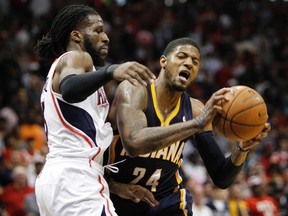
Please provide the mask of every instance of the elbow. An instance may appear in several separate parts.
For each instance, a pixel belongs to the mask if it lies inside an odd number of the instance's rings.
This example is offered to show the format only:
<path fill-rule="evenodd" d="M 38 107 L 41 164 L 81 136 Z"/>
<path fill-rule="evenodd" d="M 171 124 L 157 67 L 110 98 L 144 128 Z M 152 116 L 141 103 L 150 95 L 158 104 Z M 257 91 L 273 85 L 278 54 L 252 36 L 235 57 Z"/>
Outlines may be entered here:
<path fill-rule="evenodd" d="M 136 157 L 140 155 L 140 153 L 138 149 L 132 146 L 123 145 L 125 149 L 127 154 L 128 154 L 128 156 L 132 158 Z"/>
<path fill-rule="evenodd" d="M 217 183 L 217 181 L 213 181 L 213 182 L 215 185 L 216 186 L 221 189 L 225 189 L 230 188 L 228 187 L 232 184 L 227 184 L 226 182 L 222 182 L 218 181 Z"/>
<path fill-rule="evenodd" d="M 234 180 L 234 178 L 232 179 L 228 178 L 230 179 L 224 178 L 219 178 L 219 175 L 218 177 L 212 178 L 211 178 L 215 186 L 219 187 L 217 188 L 225 189 L 229 188 L 232 184 Z"/>
<path fill-rule="evenodd" d="M 128 156 L 132 158 L 134 158 L 138 156 L 140 155 L 135 152 L 131 151 L 127 151 Z"/>
<path fill-rule="evenodd" d="M 133 133 L 127 133 L 125 134 L 120 132 L 120 134 L 122 145 L 128 155 L 133 158 L 138 156 L 153 152 L 153 151 L 157 150 L 155 146 L 151 140 L 146 138 L 138 129 L 137 132 Z"/>
<path fill-rule="evenodd" d="M 135 158 L 134 157 L 140 156 L 139 155 L 144 153 L 140 150 L 143 150 L 138 146 L 142 146 L 137 144 L 137 141 L 124 141 L 122 138 L 122 144 L 125 149 L 126 153 L 130 156 L 129 157 Z"/>

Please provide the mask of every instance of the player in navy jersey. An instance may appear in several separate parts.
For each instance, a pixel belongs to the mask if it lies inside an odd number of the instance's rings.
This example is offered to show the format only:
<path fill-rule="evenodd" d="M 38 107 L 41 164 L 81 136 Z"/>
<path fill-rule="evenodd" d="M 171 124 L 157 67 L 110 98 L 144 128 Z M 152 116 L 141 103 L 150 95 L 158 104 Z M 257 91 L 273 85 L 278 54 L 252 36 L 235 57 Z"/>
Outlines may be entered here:
<path fill-rule="evenodd" d="M 188 139 L 194 140 L 210 176 L 216 185 L 222 189 L 230 186 L 240 171 L 248 153 L 249 149 L 260 143 L 263 138 L 267 136 L 270 126 L 268 122 L 258 136 L 251 140 L 239 143 L 239 147 L 228 157 L 224 156 L 214 138 L 212 124 L 215 114 L 221 111 L 221 107 L 216 104 L 221 100 L 227 100 L 225 93 L 231 90 L 227 88 L 221 89 L 214 93 L 204 106 L 200 101 L 187 95 L 185 90 L 197 76 L 201 60 L 199 46 L 189 37 L 174 40 L 169 43 L 160 59 L 161 70 L 155 82 L 146 87 L 140 85 L 134 86 L 124 80 L 116 91 L 113 108 L 112 110 L 116 116 L 119 135 L 116 135 L 113 143 L 110 147 L 110 163 L 118 163 L 119 172 L 109 172 L 109 182 L 111 197 L 118 215 L 123 216 L 135 215 L 139 216 L 144 215 L 148 216 L 157 215 L 169 216 L 192 215 L 192 198 L 189 192 L 184 188 L 181 174 L 182 152 L 185 144 Z M 143 202 L 135 203 L 116 194 L 124 188 L 126 184 L 136 184 L 145 187 L 151 191 L 160 204 L 155 207 L 151 207 Z"/>
<path fill-rule="evenodd" d="M 104 61 L 108 53 L 109 38 L 105 32 L 105 26 L 101 17 L 93 8 L 82 5 L 69 5 L 61 10 L 55 18 L 48 33 L 38 42 L 37 47 L 40 57 L 52 62 L 41 97 L 41 102 L 44 118 L 49 150 L 44 168 L 37 179 L 35 187 L 37 202 L 41 215 L 46 216 L 85 216 L 116 215 L 113 205 L 109 197 L 109 189 L 104 177 L 104 152 L 111 143 L 113 136 L 111 124 L 106 121 L 109 110 L 109 104 L 103 87 L 108 81 L 113 80 L 121 81 L 125 79 L 134 84 L 138 81 L 143 84 L 150 81 L 154 76 L 148 68 L 136 62 L 129 62 L 117 65 L 104 65 Z"/>

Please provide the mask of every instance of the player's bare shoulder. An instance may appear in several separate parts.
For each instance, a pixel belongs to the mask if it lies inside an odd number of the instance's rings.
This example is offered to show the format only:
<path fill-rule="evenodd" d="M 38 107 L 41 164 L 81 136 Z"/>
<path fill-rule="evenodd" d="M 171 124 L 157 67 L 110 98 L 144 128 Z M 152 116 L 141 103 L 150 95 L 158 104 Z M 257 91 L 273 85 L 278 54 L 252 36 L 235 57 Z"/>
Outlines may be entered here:
<path fill-rule="evenodd" d="M 53 90 L 56 92 L 60 93 L 59 88 L 60 83 L 63 78 L 69 75 L 85 73 L 93 70 L 93 61 L 91 57 L 87 52 L 79 51 L 70 51 L 61 56 L 61 57 L 58 62 L 56 68 L 55 73 L 53 79 Z"/>
<path fill-rule="evenodd" d="M 193 116 L 196 116 L 200 114 L 204 107 L 204 106 L 203 102 L 199 100 L 194 98 L 190 98 L 191 104 L 192 104 Z"/>
<path fill-rule="evenodd" d="M 134 85 L 129 82 L 130 81 L 124 80 L 119 85 L 116 91 L 115 97 L 116 101 L 116 103 L 122 104 L 124 103 L 128 103 L 134 107 L 138 107 L 142 109 L 143 110 L 146 108 L 147 104 L 147 91 L 146 87 L 137 82 L 138 83 Z"/>
<path fill-rule="evenodd" d="M 85 71 L 91 71 L 93 68 L 93 61 L 90 55 L 86 52 L 77 50 L 78 51 L 70 51 L 68 52 L 60 59 L 56 70 L 60 72 L 62 71 L 62 69 L 67 67 L 69 68 L 73 68 L 78 69 L 76 68 L 81 68 Z"/>

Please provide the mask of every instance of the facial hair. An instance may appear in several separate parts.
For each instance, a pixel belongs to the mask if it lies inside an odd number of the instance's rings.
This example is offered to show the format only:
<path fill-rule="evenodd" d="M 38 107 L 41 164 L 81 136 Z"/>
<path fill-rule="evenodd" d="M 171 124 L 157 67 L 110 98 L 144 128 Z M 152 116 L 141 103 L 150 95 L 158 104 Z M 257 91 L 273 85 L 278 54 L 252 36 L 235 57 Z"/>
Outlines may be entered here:
<path fill-rule="evenodd" d="M 180 85 L 176 85 L 178 84 L 173 80 L 171 81 L 170 82 L 171 89 L 173 89 L 178 92 L 184 92 L 186 89 L 187 88 Z M 166 72 L 164 72 L 167 79 L 168 80 L 173 79 L 169 76 L 169 72 L 166 68 L 165 71 Z"/>
<path fill-rule="evenodd" d="M 178 85 L 177 85 L 173 83 L 173 87 L 176 91 L 181 92 L 183 92 L 187 89 L 185 87 Z"/>
<path fill-rule="evenodd" d="M 94 48 L 92 43 L 90 39 L 86 36 L 84 38 L 84 46 L 86 50 L 90 55 L 92 58 L 94 66 L 104 66 L 105 64 L 105 63 L 104 59 L 100 56 L 98 51 Z"/>

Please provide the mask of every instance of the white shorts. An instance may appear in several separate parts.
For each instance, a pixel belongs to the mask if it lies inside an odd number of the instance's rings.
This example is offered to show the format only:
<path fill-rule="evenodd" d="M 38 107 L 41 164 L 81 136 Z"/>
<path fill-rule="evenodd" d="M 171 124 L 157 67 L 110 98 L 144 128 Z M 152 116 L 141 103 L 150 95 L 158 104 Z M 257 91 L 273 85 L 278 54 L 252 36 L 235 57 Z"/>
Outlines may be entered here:
<path fill-rule="evenodd" d="M 49 159 L 46 163 L 42 171 L 36 179 L 35 189 L 37 201 L 40 211 L 40 216 L 99 216 L 103 215 L 112 216 L 116 216 L 115 210 L 112 202 L 109 197 L 109 190 L 108 185 L 103 176 L 104 171 L 103 167 L 93 161 L 89 164 L 89 160 L 77 159 L 68 159 L 61 158 L 57 159 Z"/>

